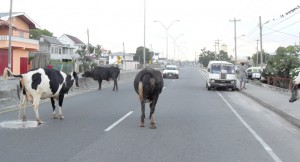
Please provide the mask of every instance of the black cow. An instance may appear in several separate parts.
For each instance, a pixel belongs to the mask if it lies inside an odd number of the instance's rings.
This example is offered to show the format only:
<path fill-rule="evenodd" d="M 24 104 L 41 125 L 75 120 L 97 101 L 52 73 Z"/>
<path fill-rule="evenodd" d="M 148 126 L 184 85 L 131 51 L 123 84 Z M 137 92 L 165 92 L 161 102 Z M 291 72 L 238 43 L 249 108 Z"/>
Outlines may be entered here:
<path fill-rule="evenodd" d="M 16 75 L 12 74 L 16 77 L 20 77 L 20 86 L 23 94 L 21 98 L 20 115 L 25 122 L 26 116 L 25 110 L 28 101 L 33 103 L 33 106 L 38 124 L 41 124 L 42 122 L 39 116 L 39 112 L 38 111 L 40 99 L 50 98 L 52 103 L 53 111 L 53 116 L 55 119 L 58 115 L 62 120 L 64 117 L 62 111 L 62 107 L 64 95 L 67 94 L 70 88 L 76 85 L 79 88 L 78 81 L 78 77 L 76 73 L 77 72 L 73 72 L 69 75 L 65 74 L 64 72 L 48 68 L 41 68 L 34 70 L 30 71 L 24 74 Z M 54 99 L 58 100 L 59 104 L 59 111 L 57 115 L 55 108 L 55 103 Z M 4 77 L 6 80 L 8 72 L 12 73 L 12 71 L 5 67 L 4 73 Z"/>
<path fill-rule="evenodd" d="M 117 77 L 118 78 L 120 74 L 120 69 L 117 67 L 112 66 L 110 67 L 105 67 L 97 66 L 91 71 L 87 71 L 83 74 L 81 75 L 84 77 L 89 77 L 93 78 L 93 79 L 98 81 L 99 85 L 99 88 L 97 89 L 101 90 L 102 79 L 103 80 L 108 80 L 106 81 L 113 80 L 114 82 L 113 91 L 118 91 Z"/>
<path fill-rule="evenodd" d="M 134 88 L 139 97 L 141 104 L 141 113 L 142 111 L 141 118 L 141 122 L 140 127 L 144 127 L 145 111 L 145 104 L 146 102 L 150 102 L 150 113 L 149 118 L 151 119 L 150 128 L 154 129 L 156 128 L 153 115 L 154 113 L 156 104 L 160 94 L 162 91 L 164 84 L 161 72 L 153 69 L 151 68 L 146 68 L 142 70 L 136 75 L 136 76 L 134 80 Z"/>

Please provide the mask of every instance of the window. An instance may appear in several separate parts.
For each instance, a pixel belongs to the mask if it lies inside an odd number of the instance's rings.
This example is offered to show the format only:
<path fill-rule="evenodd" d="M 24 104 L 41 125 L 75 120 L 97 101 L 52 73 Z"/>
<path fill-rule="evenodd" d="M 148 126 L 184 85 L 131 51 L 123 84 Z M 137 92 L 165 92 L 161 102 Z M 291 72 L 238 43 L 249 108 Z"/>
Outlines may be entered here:
<path fill-rule="evenodd" d="M 19 37 L 24 38 L 24 32 L 23 31 L 19 31 Z"/>

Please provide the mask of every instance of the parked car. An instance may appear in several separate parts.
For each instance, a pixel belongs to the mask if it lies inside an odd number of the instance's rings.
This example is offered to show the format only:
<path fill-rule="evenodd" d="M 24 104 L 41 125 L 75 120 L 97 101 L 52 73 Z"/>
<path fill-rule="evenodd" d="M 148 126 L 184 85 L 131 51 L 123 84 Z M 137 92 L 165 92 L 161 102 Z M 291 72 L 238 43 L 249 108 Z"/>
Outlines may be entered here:
<path fill-rule="evenodd" d="M 262 70 L 261 72 L 261 67 L 250 67 L 246 69 L 246 71 L 248 79 L 260 79 L 261 78 L 261 74 Z"/>
<path fill-rule="evenodd" d="M 207 78 L 206 83 L 206 87 L 209 91 L 212 88 L 224 87 L 225 88 L 231 88 L 232 92 L 236 90 L 236 83 L 237 81 L 235 72 L 235 68 L 233 64 L 229 62 L 225 61 L 210 61 L 207 67 L 207 72 L 206 74 Z"/>
<path fill-rule="evenodd" d="M 178 79 L 179 77 L 179 68 L 175 65 L 168 65 L 164 68 L 163 73 L 163 78 L 174 78 Z"/>

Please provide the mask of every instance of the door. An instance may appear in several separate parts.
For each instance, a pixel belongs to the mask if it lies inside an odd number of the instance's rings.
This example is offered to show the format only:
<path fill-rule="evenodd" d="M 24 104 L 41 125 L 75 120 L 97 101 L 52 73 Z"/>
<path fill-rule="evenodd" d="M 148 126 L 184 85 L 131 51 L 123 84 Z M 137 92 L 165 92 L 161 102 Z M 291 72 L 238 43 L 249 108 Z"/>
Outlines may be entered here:
<path fill-rule="evenodd" d="M 26 57 L 21 57 L 20 60 L 20 73 L 23 74 L 27 72 L 28 70 L 28 58 Z"/>
<path fill-rule="evenodd" d="M 4 68 L 8 67 L 8 50 L 0 49 L 0 76 L 4 75 L 3 74 Z"/>

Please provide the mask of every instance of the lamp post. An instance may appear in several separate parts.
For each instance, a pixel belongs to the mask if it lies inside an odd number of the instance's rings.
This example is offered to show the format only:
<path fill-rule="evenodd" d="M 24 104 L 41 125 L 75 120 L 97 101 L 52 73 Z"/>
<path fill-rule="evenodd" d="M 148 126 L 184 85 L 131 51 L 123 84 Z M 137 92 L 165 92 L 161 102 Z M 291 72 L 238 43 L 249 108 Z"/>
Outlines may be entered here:
<path fill-rule="evenodd" d="M 12 52 L 11 43 L 12 27 L 12 0 L 10 0 L 10 6 L 9 19 L 10 23 L 9 21 L 9 40 L 8 55 L 8 67 L 10 70 L 12 66 L 11 65 L 11 60 Z"/>
<path fill-rule="evenodd" d="M 174 41 L 174 60 L 175 62 L 175 58 L 176 48 L 175 50 L 176 44 L 176 40 L 180 38 L 180 37 L 184 35 L 185 34 L 181 34 L 179 35 L 175 38 L 174 39 L 171 35 L 171 37 Z"/>
<path fill-rule="evenodd" d="M 145 69 L 145 62 L 146 48 L 145 50 L 146 46 L 145 48 L 146 40 L 145 42 L 146 38 L 146 0 L 144 0 L 144 41 L 143 56 L 143 66 Z"/>
<path fill-rule="evenodd" d="M 178 50 L 177 54 L 178 56 L 177 55 L 178 59 L 179 61 L 179 53 L 180 49 L 179 51 L 181 45 L 184 44 L 185 44 L 185 42 L 181 42 L 178 46 L 177 44 L 177 50 Z"/>
<path fill-rule="evenodd" d="M 168 58 L 168 31 L 172 25 L 176 22 L 179 22 L 181 20 L 174 20 L 169 26 L 165 26 L 164 24 L 159 21 L 154 20 L 156 21 L 153 22 L 157 22 L 162 25 L 162 26 L 166 31 L 166 58 Z"/>

